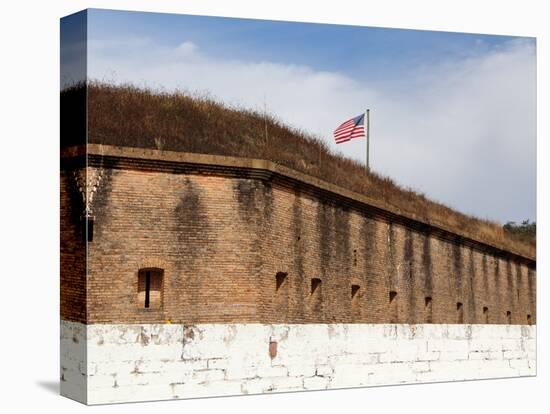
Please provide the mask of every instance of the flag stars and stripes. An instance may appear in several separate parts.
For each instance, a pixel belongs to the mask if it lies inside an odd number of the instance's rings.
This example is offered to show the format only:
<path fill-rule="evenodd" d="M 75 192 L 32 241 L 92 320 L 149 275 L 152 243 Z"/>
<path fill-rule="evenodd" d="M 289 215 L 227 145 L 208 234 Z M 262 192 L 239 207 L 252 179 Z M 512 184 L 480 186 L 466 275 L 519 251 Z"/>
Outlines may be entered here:
<path fill-rule="evenodd" d="M 334 132 L 334 137 L 336 144 L 344 143 L 352 139 L 357 138 L 366 137 L 365 132 L 365 114 L 361 114 L 342 123 Z"/>

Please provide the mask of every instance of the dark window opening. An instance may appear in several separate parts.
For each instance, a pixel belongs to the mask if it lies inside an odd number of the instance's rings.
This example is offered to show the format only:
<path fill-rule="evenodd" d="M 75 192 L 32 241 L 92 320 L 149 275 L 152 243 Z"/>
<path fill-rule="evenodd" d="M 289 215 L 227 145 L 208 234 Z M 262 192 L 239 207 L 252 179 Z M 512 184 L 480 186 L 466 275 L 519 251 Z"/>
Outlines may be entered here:
<path fill-rule="evenodd" d="M 457 323 L 462 324 L 464 323 L 464 317 L 463 304 L 460 302 L 458 302 L 457 305 Z"/>
<path fill-rule="evenodd" d="M 527 324 L 530 325 L 532 324 L 531 317 L 531 315 L 529 314 L 527 314 Z"/>
<path fill-rule="evenodd" d="M 94 219 L 89 217 L 87 219 L 87 240 L 88 242 L 92 242 L 93 241 L 94 227 Z"/>
<path fill-rule="evenodd" d="M 145 303 L 144 307 L 147 308 L 149 308 L 150 302 L 150 272 L 148 271 L 146 272 L 145 287 Z"/>
<path fill-rule="evenodd" d="M 141 306 L 146 309 L 157 309 L 161 308 L 162 304 L 163 270 L 153 268 L 151 269 L 141 269 L 138 273 L 138 300 Z"/>
<path fill-rule="evenodd" d="M 91 217 L 83 217 L 81 221 L 82 235 L 82 240 L 85 242 L 91 242 L 93 241 L 94 219 Z"/>
<path fill-rule="evenodd" d="M 487 324 L 489 323 L 489 311 L 488 307 L 483 307 L 483 311 L 484 323 Z"/>
<path fill-rule="evenodd" d="M 507 322 L 508 324 L 512 324 L 512 318 L 511 311 L 507 311 L 506 314 Z"/>
<path fill-rule="evenodd" d="M 393 303 L 397 295 L 397 292 L 395 291 L 390 291 L 389 294 L 389 300 L 390 304 Z"/>
<path fill-rule="evenodd" d="M 311 295 L 313 295 L 316 293 L 320 292 L 321 285 L 322 283 L 321 279 L 317 278 L 312 278 L 311 281 Z"/>
<path fill-rule="evenodd" d="M 358 298 L 359 294 L 360 286 L 358 285 L 351 285 L 351 296 L 352 300 L 354 300 Z"/>
<path fill-rule="evenodd" d="M 283 272 L 278 272 L 276 275 L 276 291 L 279 291 L 283 285 L 284 284 L 285 284 L 287 277 L 288 274 Z"/>
<path fill-rule="evenodd" d="M 310 304 L 311 308 L 316 312 L 322 312 L 322 306 L 323 308 L 322 299 L 322 283 L 321 279 L 317 278 L 311 278 L 311 285 Z"/>

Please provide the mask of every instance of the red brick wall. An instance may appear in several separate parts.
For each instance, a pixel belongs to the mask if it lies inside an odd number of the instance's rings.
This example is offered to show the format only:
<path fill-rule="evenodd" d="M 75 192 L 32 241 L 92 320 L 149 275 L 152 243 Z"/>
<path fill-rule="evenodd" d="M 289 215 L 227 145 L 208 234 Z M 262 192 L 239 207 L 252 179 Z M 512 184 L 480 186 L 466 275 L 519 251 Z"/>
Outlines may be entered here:
<path fill-rule="evenodd" d="M 87 321 L 86 314 L 86 254 L 81 217 L 83 204 L 81 195 L 76 187 L 72 171 L 64 171 L 61 175 L 60 185 L 61 189 L 60 201 L 60 300 L 61 318 L 85 323 Z"/>
<path fill-rule="evenodd" d="M 321 203 L 318 199 L 291 191 L 284 191 L 274 186 L 271 218 L 264 232 L 266 265 L 263 273 L 267 283 L 263 290 L 262 301 L 265 307 L 264 317 L 270 322 L 349 322 L 388 323 L 391 317 L 389 291 L 397 291 L 397 323 L 426 323 L 426 297 L 432 298 L 432 323 L 457 323 L 457 302 L 463 303 L 464 323 L 484 323 L 483 307 L 488 307 L 489 323 L 506 323 L 506 311 L 511 311 L 513 324 L 526 324 L 528 313 L 535 319 L 534 270 L 529 270 L 527 266 L 438 238 L 397 224 L 367 217 L 359 212 Z M 312 277 L 323 279 L 323 309 L 314 309 L 309 300 L 309 285 Z M 277 271 L 288 273 L 285 295 L 274 294 L 274 278 Z M 358 312 L 352 308 L 351 284 L 360 285 L 360 304 Z M 358 261 L 354 263 L 354 250 Z"/>
<path fill-rule="evenodd" d="M 484 323 L 483 307 L 489 308 L 489 323 L 507 323 L 506 312 L 511 311 L 513 324 L 526 324 L 528 313 L 535 324 L 535 269 L 528 261 L 512 259 L 441 238 L 425 227 L 416 229 L 374 214 L 368 209 L 355 208 L 296 183 L 291 186 L 276 178 L 249 177 L 249 172 L 226 174 L 203 174 L 200 167 L 183 174 L 136 160 L 133 167 L 115 163 L 103 168 L 103 178 L 93 197 L 94 239 L 88 246 L 87 323 L 163 323 L 167 321 L 186 323 L 238 322 L 337 323 L 422 323 L 426 322 L 425 297 L 432 297 L 432 323 L 457 323 L 457 302 L 463 303 L 464 323 Z M 85 314 L 82 308 L 83 292 L 82 246 L 70 239 L 78 237 L 74 221 L 68 218 L 75 207 L 69 202 L 70 184 L 62 177 L 62 270 L 62 318 L 81 321 Z M 162 308 L 146 310 L 138 299 L 138 270 L 147 267 L 164 268 Z M 310 297 L 311 278 L 321 278 L 320 300 Z M 277 271 L 288 273 L 286 281 L 277 293 L 275 288 Z M 389 302 L 389 291 L 397 292 L 393 318 Z M 361 286 L 352 308 L 351 284 Z"/>

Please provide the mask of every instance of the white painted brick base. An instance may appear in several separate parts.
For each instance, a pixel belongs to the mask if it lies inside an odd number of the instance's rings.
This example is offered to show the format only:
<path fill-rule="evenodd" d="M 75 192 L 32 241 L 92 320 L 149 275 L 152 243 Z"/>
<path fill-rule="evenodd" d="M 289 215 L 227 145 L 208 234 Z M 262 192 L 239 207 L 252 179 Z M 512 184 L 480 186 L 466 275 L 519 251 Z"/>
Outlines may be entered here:
<path fill-rule="evenodd" d="M 65 321 L 61 321 L 60 338 L 60 393 L 64 396 L 82 402 L 87 402 L 87 340 L 87 327 L 83 324 Z"/>
<path fill-rule="evenodd" d="M 61 394 L 91 404 L 290 391 L 426 382 L 524 376 L 536 375 L 536 327 L 520 325 L 464 325 L 328 324 L 265 325 L 261 324 L 202 324 L 190 326 L 172 324 L 114 325 L 86 325 L 62 321 L 61 329 L 62 363 Z M 269 340 L 277 342 L 277 354 L 272 360 L 269 353 Z M 84 354 L 82 344 L 87 344 Z"/>

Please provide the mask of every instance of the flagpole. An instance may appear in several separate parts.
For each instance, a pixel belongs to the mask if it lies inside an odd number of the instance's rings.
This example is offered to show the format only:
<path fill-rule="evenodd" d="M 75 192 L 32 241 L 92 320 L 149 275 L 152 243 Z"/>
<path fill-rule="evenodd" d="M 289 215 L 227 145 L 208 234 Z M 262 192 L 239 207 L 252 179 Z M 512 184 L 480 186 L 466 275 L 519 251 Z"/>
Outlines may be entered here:
<path fill-rule="evenodd" d="M 370 136 L 370 109 L 368 109 L 367 108 L 365 117 L 366 127 L 366 131 L 367 135 L 366 140 L 366 172 L 369 172 L 370 168 L 369 163 L 369 156 Z"/>

